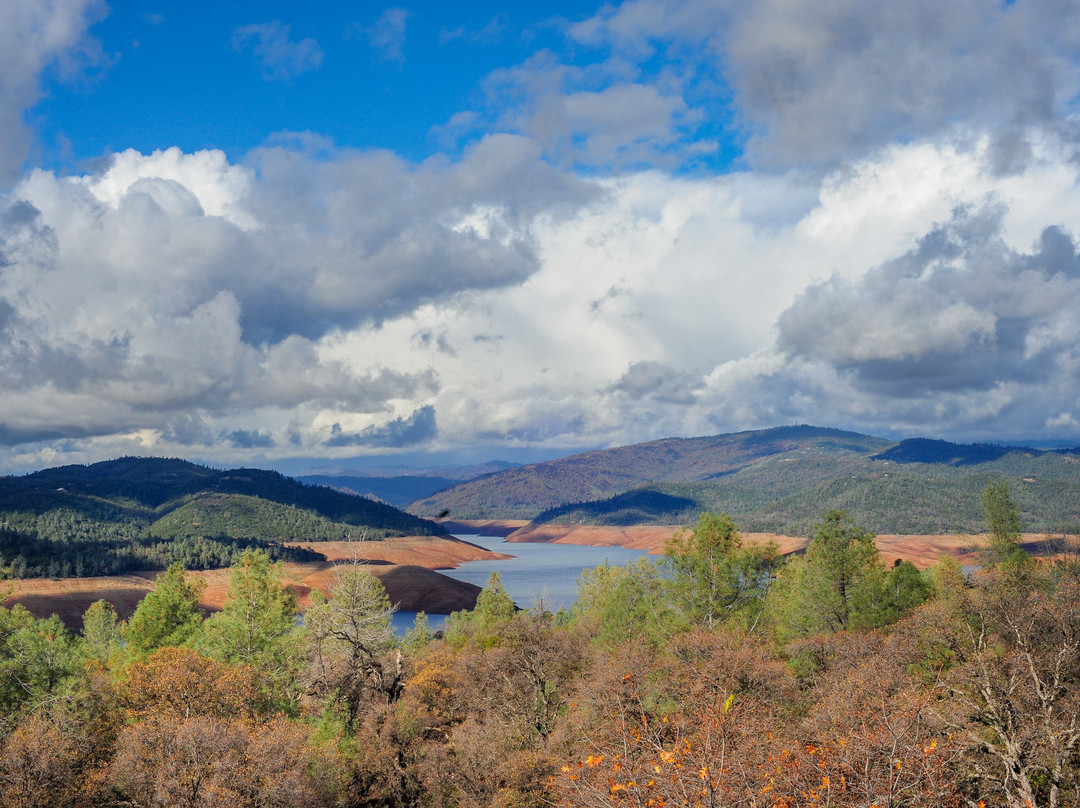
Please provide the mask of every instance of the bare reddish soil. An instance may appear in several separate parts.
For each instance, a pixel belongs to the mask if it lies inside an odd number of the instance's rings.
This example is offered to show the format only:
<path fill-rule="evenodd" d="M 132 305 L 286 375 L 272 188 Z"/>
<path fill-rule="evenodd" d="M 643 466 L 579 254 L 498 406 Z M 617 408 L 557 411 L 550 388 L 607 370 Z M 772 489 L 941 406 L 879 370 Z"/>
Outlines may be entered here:
<path fill-rule="evenodd" d="M 285 582 L 296 590 L 302 606 L 306 606 L 313 588 L 325 592 L 349 562 L 359 563 L 379 578 L 393 603 L 403 610 L 445 613 L 474 607 L 479 587 L 452 579 L 435 571 L 454 567 L 466 561 L 509 558 L 468 543 L 441 537 L 408 537 L 377 542 L 355 543 L 335 542 L 303 544 L 325 554 L 326 562 L 283 563 Z M 152 589 L 158 571 L 145 571 L 119 576 L 73 579 L 30 579 L 8 582 L 5 607 L 21 604 L 37 617 L 57 614 L 65 624 L 75 629 L 81 628 L 83 612 L 95 601 L 104 599 L 112 603 L 122 618 L 129 618 L 142 598 Z M 209 612 L 220 610 L 226 598 L 229 584 L 229 570 L 219 569 L 189 573 L 207 582 L 200 604 Z"/>
<path fill-rule="evenodd" d="M 639 526 L 623 527 L 564 525 L 543 525 L 533 528 L 524 528 L 513 533 L 508 537 L 507 542 L 544 542 L 603 546 L 616 545 L 656 554 L 680 527 L 676 526 Z M 954 535 L 883 535 L 875 537 L 884 561 L 890 566 L 898 559 L 907 560 L 924 569 L 934 565 L 942 554 L 949 554 L 963 565 L 979 565 L 979 548 L 986 543 L 986 536 Z M 743 541 L 754 543 L 775 542 L 783 555 L 802 551 L 809 542 L 808 538 L 783 536 L 770 533 L 743 533 Z M 1045 547 L 1045 537 L 1041 534 L 1024 534 L 1024 548 L 1034 556 L 1052 555 L 1051 551 Z"/>

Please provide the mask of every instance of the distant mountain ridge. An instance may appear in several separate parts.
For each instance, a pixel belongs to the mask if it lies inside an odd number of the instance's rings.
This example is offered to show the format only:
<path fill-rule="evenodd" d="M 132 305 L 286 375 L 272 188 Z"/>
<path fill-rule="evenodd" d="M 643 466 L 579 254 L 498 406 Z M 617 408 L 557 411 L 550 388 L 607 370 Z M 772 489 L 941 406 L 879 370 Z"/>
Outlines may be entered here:
<path fill-rule="evenodd" d="M 842 507 L 873 532 L 919 534 L 981 531 L 985 525 L 979 509 L 980 492 L 992 478 L 1008 480 L 1027 531 L 1074 530 L 1080 523 L 1080 449 L 1044 450 L 988 444 L 961 444 L 918 438 L 898 442 L 842 430 L 801 425 L 699 438 L 669 439 L 587 453 L 514 469 L 457 485 L 413 503 L 410 512 L 434 514 L 449 511 L 453 519 L 519 518 L 541 523 L 590 524 L 690 524 L 706 509 L 730 514 L 744 530 L 807 535 L 823 510 Z"/>

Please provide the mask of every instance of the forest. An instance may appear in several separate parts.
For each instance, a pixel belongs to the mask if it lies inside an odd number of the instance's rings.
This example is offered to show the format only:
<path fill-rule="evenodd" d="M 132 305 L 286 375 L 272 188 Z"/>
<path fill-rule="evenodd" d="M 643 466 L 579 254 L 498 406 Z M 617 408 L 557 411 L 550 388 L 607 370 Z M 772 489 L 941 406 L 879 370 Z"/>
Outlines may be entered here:
<path fill-rule="evenodd" d="M 493 574 L 472 611 L 456 612 L 437 633 L 422 614 L 403 638 L 390 627 L 391 604 L 378 581 L 359 565 L 345 567 L 326 596 L 316 591 L 301 620 L 296 592 L 281 585 L 280 568 L 262 549 L 245 549 L 232 567 L 229 597 L 221 610 L 206 617 L 197 607 L 201 583 L 173 563 L 126 622 L 103 600 L 88 608 L 81 633 L 68 632 L 57 618 L 36 619 L 20 606 L 0 611 L 0 806 L 421 806 L 467 808 L 743 806 L 758 808 L 934 806 L 1068 806 L 1080 803 L 1080 554 L 1035 561 L 1020 549 L 1019 514 L 1003 481 L 987 485 L 980 502 L 990 532 L 980 571 L 965 571 L 947 556 L 928 571 L 902 561 L 886 568 L 869 533 L 842 510 L 821 513 L 805 554 L 782 559 L 773 547 L 745 544 L 728 516 L 704 513 L 692 529 L 676 533 L 660 555 L 622 567 L 600 566 L 581 576 L 576 605 L 568 611 L 518 610 Z"/>
<path fill-rule="evenodd" d="M 247 550 L 262 550 L 274 560 L 299 561 L 325 560 L 319 553 L 284 543 L 371 540 L 404 535 L 436 535 L 446 532 L 440 525 L 410 515 L 384 503 L 342 493 L 325 486 L 306 485 L 272 471 L 253 469 L 215 470 L 177 459 L 129 457 L 95 464 L 47 469 L 21 477 L 0 477 L 0 578 L 108 576 L 135 570 L 162 570 L 177 562 L 192 570 L 231 566 Z"/>

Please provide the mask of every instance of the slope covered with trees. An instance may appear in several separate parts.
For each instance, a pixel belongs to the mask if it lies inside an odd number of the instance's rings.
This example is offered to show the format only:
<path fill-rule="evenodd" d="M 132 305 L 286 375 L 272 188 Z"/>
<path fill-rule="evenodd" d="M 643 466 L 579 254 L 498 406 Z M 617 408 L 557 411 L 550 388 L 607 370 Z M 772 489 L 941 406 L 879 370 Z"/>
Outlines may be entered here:
<path fill-rule="evenodd" d="M 195 570 L 229 565 L 247 549 L 261 549 L 274 559 L 315 560 L 322 556 L 309 550 L 285 547 L 283 542 L 374 540 L 395 535 L 431 535 L 444 533 L 443 528 L 392 507 L 322 487 L 305 485 L 274 472 L 254 469 L 216 470 L 175 459 L 124 458 L 91 465 L 52 468 L 21 477 L 0 477 L 0 574 L 9 577 L 56 577 L 106 575 L 137 569 L 163 569 L 175 561 Z"/>
<path fill-rule="evenodd" d="M 791 427 L 710 438 L 653 442 L 523 467 L 458 486 L 410 506 L 414 513 L 450 511 L 455 518 L 528 518 L 537 523 L 635 525 L 692 523 L 701 512 L 726 512 L 748 531 L 808 535 L 820 509 L 846 510 L 862 524 L 879 533 L 927 534 L 980 531 L 979 493 L 992 479 L 1007 479 L 1019 506 L 1024 531 L 1075 531 L 1080 522 L 1080 452 L 948 443 L 918 439 L 894 444 L 872 437 L 810 427 Z M 596 472 L 592 486 L 578 485 L 576 480 Z"/>

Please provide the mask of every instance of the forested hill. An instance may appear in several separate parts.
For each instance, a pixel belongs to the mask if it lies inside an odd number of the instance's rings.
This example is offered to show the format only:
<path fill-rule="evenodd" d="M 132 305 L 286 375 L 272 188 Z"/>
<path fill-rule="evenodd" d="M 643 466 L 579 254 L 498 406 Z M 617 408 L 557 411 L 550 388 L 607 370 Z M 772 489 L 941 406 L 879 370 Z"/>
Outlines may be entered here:
<path fill-rule="evenodd" d="M 578 503 L 608 497 L 657 481 L 690 482 L 717 479 L 734 474 L 763 459 L 785 453 L 810 451 L 825 455 L 851 455 L 864 457 L 890 447 L 890 441 L 850 432 L 806 426 L 794 426 L 699 438 L 672 438 L 586 453 L 516 468 L 472 480 L 413 503 L 408 510 L 414 513 L 439 513 L 447 509 L 456 518 L 531 518 L 544 510 L 567 503 Z"/>
<path fill-rule="evenodd" d="M 441 526 L 384 504 L 317 486 L 305 485 L 273 471 L 254 469 L 216 470 L 177 459 L 123 458 L 90 465 L 52 468 L 24 476 L 0 478 L 0 574 L 9 577 L 106 575 L 133 569 L 162 568 L 177 560 L 194 569 L 229 565 L 236 554 L 249 547 L 265 548 L 274 558 L 318 558 L 317 553 L 284 547 L 282 542 L 303 541 L 377 539 L 399 535 L 445 534 Z"/>
<path fill-rule="evenodd" d="M 986 525 L 979 507 L 980 493 L 990 480 L 1006 479 L 1020 510 L 1025 531 L 1076 531 L 1080 520 L 1080 450 L 1041 450 L 984 444 L 964 445 L 918 438 L 897 443 L 860 434 L 803 425 L 694 439 L 670 439 L 579 455 L 499 473 L 445 490 L 409 507 L 413 513 L 439 513 L 448 509 L 454 518 L 527 518 L 539 523 L 630 525 L 637 524 L 691 524 L 702 511 L 727 512 L 746 531 L 809 535 L 815 520 L 827 509 L 846 509 L 864 526 L 877 533 L 924 534 L 982 531 Z"/>

